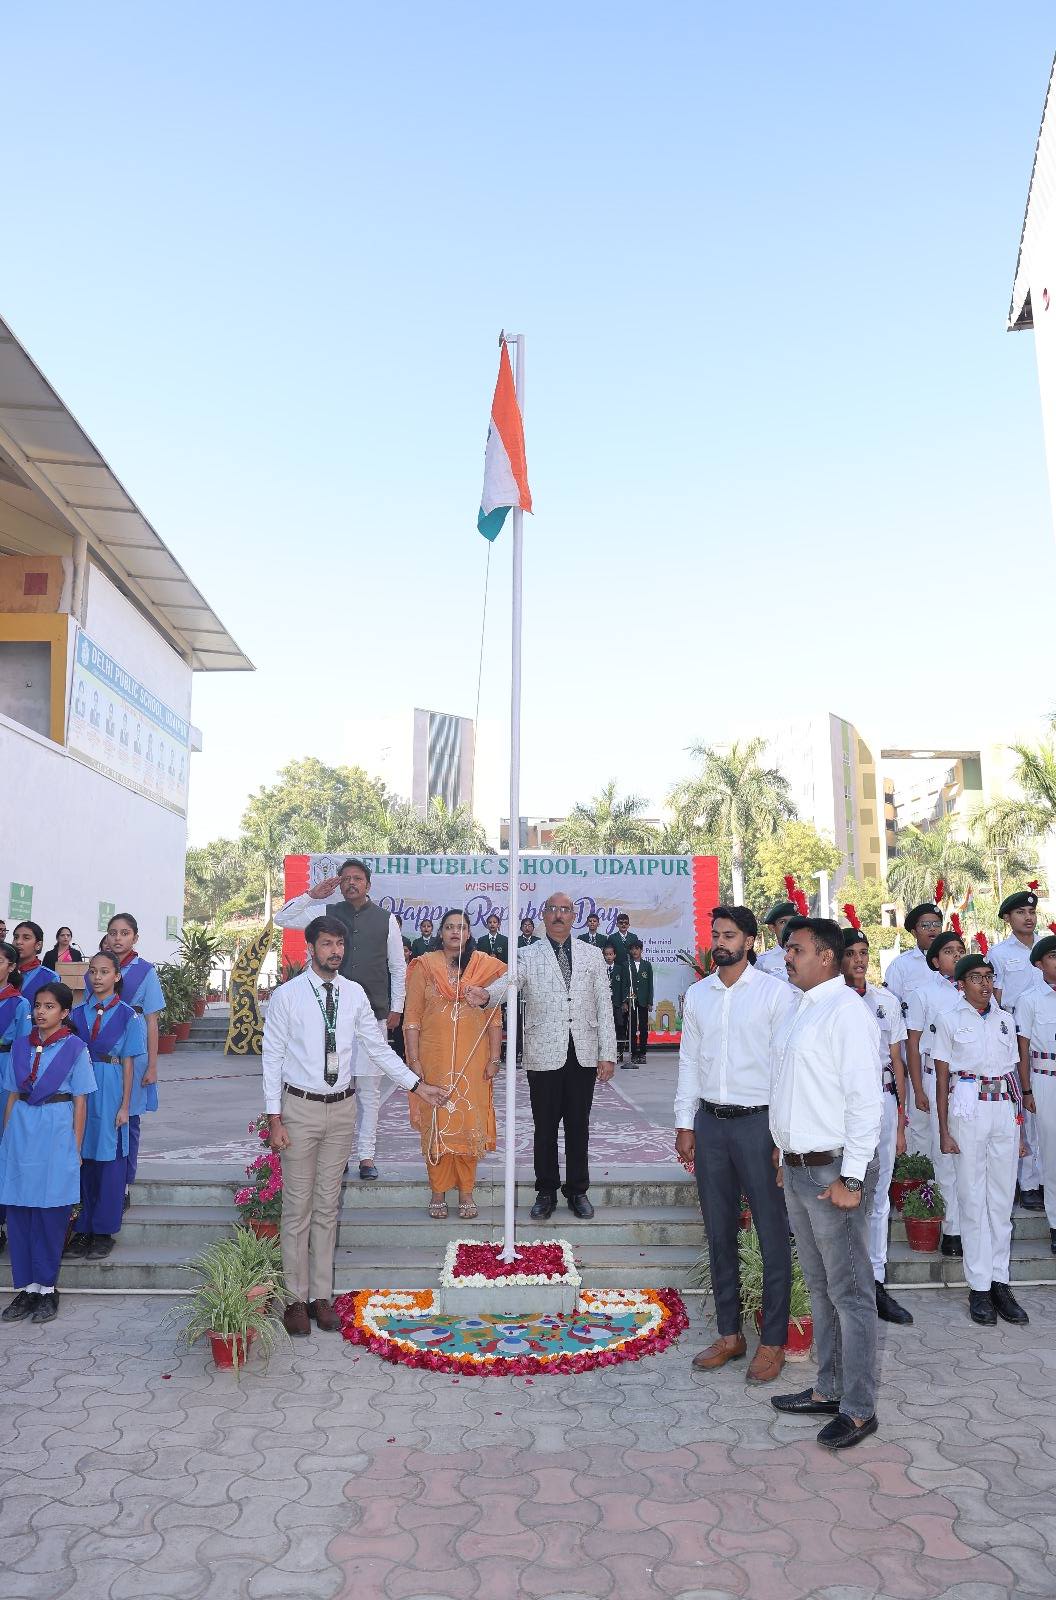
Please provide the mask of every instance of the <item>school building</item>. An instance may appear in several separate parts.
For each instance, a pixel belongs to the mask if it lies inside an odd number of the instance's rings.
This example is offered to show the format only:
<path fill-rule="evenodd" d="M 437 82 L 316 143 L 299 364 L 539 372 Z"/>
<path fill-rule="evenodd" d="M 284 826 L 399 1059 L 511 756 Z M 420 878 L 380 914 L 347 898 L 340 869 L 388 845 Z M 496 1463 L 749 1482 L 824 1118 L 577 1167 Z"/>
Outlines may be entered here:
<path fill-rule="evenodd" d="M 182 921 L 187 805 L 192 753 L 202 745 L 191 719 L 194 672 L 253 670 L 246 658 L 98 450 L 6 325 L 0 320 L 0 914 L 10 927 L 23 918 L 42 924 L 49 945 L 59 924 L 67 924 L 87 954 L 113 909 L 134 911 L 141 925 L 141 949 L 152 960 L 166 956 Z"/>

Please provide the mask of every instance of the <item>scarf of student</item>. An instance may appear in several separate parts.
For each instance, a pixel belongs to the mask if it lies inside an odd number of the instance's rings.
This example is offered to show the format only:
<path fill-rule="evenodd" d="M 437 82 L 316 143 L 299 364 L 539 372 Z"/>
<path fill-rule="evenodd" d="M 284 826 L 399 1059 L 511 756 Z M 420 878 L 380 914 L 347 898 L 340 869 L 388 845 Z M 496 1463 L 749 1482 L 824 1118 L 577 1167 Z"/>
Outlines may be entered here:
<path fill-rule="evenodd" d="M 19 990 L 9 983 L 0 992 L 0 1038 L 4 1034 L 14 1017 L 19 999 L 21 998 Z"/>
<path fill-rule="evenodd" d="M 153 970 L 152 964 L 132 951 L 123 959 L 121 966 L 122 988 L 122 997 L 123 1002 L 134 1007 L 135 998 L 151 970 Z"/>
<path fill-rule="evenodd" d="M 65 1026 L 61 1027 L 44 1042 L 35 1025 L 29 1036 L 15 1041 L 12 1047 L 12 1065 L 19 1094 L 28 1094 L 30 1105 L 38 1105 L 57 1091 L 69 1074 L 77 1054 L 82 1047 L 81 1041 Z M 44 1070 L 40 1071 L 45 1051 L 51 1051 Z"/>
<path fill-rule="evenodd" d="M 99 1016 L 99 1002 L 93 998 L 70 1014 L 75 1031 L 87 1046 L 93 1062 L 114 1054 L 114 1050 L 127 1028 L 133 1009 L 114 994 Z"/>

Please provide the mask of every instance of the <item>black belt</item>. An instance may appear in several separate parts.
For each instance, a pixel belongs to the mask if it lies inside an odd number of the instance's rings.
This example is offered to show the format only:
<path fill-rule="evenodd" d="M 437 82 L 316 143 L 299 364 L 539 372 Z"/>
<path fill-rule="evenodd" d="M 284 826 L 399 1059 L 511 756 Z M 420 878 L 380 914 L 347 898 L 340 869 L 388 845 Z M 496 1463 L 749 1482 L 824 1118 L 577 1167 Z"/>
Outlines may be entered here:
<path fill-rule="evenodd" d="M 286 1092 L 307 1101 L 330 1104 L 342 1101 L 355 1094 L 354 1086 L 350 1086 L 343 1090 L 328 1094 L 321 1094 L 305 1091 L 288 1083 L 283 1085 Z"/>
<path fill-rule="evenodd" d="M 48 1104 L 64 1102 L 71 1102 L 74 1098 L 72 1094 L 68 1093 L 57 1093 L 46 1097 L 36 1103 L 39 1104 Z M 19 1093 L 19 1099 L 24 1102 L 30 1102 L 32 1091 L 27 1091 Z"/>
<path fill-rule="evenodd" d="M 842 1150 L 833 1151 L 811 1152 L 799 1154 L 795 1153 L 783 1152 L 783 1160 L 785 1164 L 794 1167 L 812 1167 L 838 1163 L 842 1156 Z"/>
<path fill-rule="evenodd" d="M 12 1048 L 11 1043 L 0 1043 L 0 1053 L 10 1053 Z"/>
<path fill-rule="evenodd" d="M 92 1058 L 94 1064 L 120 1064 L 121 1058 L 114 1055 L 103 1055 Z"/>
<path fill-rule="evenodd" d="M 744 1106 L 714 1103 L 702 1101 L 701 1105 L 703 1110 L 714 1117 L 722 1119 L 737 1118 L 756 1114 L 767 1111 L 768 1107 L 764 1105 L 756 1106 Z"/>

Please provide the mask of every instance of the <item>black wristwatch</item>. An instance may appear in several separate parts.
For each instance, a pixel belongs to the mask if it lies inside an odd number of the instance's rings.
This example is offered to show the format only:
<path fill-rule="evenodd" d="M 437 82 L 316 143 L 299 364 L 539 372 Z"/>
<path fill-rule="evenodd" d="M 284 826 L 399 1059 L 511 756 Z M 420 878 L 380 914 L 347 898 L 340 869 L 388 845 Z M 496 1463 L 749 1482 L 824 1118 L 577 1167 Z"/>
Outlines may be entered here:
<path fill-rule="evenodd" d="M 857 1193 L 862 1190 L 863 1184 L 861 1179 L 854 1177 L 841 1177 L 841 1181 L 846 1189 L 853 1193 Z"/>
<path fill-rule="evenodd" d="M 409 1092 L 413 1093 L 417 1093 L 417 1092 L 424 1080 L 420 1074 L 415 1083 L 411 1088 Z"/>

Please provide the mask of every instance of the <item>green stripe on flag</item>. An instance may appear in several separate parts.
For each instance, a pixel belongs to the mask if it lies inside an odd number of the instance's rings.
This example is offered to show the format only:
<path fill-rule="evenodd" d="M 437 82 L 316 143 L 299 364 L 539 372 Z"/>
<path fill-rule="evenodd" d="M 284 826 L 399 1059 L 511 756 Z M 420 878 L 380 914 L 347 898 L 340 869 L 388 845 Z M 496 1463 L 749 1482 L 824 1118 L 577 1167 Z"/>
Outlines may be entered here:
<path fill-rule="evenodd" d="M 482 507 L 478 513 L 478 530 L 488 541 L 494 541 L 501 531 L 510 508 L 506 507 L 496 507 L 492 512 L 485 514 Z"/>

